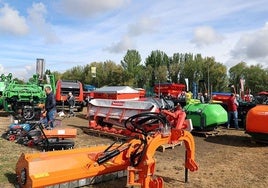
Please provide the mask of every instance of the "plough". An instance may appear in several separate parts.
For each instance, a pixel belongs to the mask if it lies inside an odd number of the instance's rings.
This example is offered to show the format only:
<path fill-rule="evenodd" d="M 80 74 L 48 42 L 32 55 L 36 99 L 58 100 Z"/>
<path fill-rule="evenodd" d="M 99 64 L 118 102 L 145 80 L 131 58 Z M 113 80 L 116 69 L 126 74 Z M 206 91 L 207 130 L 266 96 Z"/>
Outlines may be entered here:
<path fill-rule="evenodd" d="M 128 140 L 121 143 L 116 142 L 110 145 L 104 146 L 98 146 L 68 150 L 27 154 L 22 154 L 17 162 L 16 169 L 17 179 L 20 187 L 24 188 L 33 187 L 47 187 L 51 188 L 62 187 L 79 187 L 95 183 L 99 183 L 109 179 L 127 176 L 126 186 L 138 186 L 142 188 L 164 188 L 163 178 L 155 176 L 156 163 L 154 157 L 157 148 L 163 144 L 183 141 L 186 149 L 185 162 L 185 175 L 188 175 L 188 170 L 193 171 L 199 170 L 195 160 L 195 147 L 194 140 L 190 132 L 182 129 L 176 129 L 170 126 L 169 121 L 162 114 L 150 112 L 145 112 L 129 117 L 124 124 L 126 129 L 137 134 Z"/>

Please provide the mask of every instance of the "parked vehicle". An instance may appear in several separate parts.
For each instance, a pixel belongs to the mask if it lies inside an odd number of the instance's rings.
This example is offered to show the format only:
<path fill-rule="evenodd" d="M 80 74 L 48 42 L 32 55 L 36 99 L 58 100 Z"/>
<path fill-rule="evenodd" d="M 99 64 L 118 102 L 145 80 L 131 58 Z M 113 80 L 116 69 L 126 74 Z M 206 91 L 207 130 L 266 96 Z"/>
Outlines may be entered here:
<path fill-rule="evenodd" d="M 82 110 L 84 106 L 83 86 L 81 82 L 80 81 L 64 80 L 58 80 L 56 84 L 56 94 L 55 94 L 57 106 L 58 110 L 60 108 L 64 108 L 64 106 L 68 106 L 67 99 L 69 91 L 70 92 L 72 93 L 75 98 L 75 106 L 77 110 L 78 111 L 82 111 Z"/>
<path fill-rule="evenodd" d="M 198 165 L 195 161 L 195 144 L 194 139 L 190 132 L 180 129 L 173 128 L 169 125 L 169 121 L 162 115 L 158 113 L 150 113 L 143 113 L 132 116 L 125 122 L 125 128 L 132 133 L 134 133 L 138 136 L 130 137 L 125 141 L 115 142 L 109 145 L 104 145 L 94 146 L 87 148 L 81 148 L 69 150 L 56 151 L 43 153 L 24 153 L 20 156 L 16 165 L 16 172 L 18 184 L 20 188 L 37 187 L 82 187 L 90 184 L 99 183 L 117 178 L 127 176 L 126 181 L 126 187 L 153 188 L 164 188 L 164 179 L 155 175 L 156 167 L 156 161 L 154 156 L 157 149 L 162 145 L 182 141 L 185 145 L 185 162 L 184 166 L 185 170 L 185 183 L 188 179 L 188 170 L 193 172 L 198 170 Z"/>

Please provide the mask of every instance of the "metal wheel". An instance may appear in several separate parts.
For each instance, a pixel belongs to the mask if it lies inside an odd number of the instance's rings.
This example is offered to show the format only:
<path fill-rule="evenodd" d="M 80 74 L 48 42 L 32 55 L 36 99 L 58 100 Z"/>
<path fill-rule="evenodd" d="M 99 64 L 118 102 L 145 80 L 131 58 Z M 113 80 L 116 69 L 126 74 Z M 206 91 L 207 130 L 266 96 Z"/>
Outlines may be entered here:
<path fill-rule="evenodd" d="M 35 114 L 34 109 L 32 108 L 24 108 L 23 111 L 23 117 L 27 120 L 32 120 L 34 118 Z"/>

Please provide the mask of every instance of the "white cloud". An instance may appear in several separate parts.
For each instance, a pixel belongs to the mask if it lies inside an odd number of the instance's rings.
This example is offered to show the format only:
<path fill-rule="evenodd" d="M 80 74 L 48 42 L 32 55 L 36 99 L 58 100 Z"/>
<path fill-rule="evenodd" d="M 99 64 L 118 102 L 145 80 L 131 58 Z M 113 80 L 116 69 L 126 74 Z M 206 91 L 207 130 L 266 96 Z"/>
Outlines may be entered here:
<path fill-rule="evenodd" d="M 85 17 L 90 17 L 100 13 L 106 12 L 112 10 L 119 8 L 127 2 L 129 1 L 127 0 L 81 0 L 62 0 L 60 3 L 60 5 L 64 11 L 68 14 L 72 16 Z"/>
<path fill-rule="evenodd" d="M 31 8 L 27 9 L 29 21 L 32 23 L 34 32 L 35 30 L 37 31 L 45 38 L 45 42 L 48 43 L 58 43 L 60 40 L 57 36 L 53 30 L 51 25 L 50 24 L 46 22 L 45 15 L 46 17 L 47 11 L 46 6 L 42 3 L 33 3 Z"/>
<path fill-rule="evenodd" d="M 192 42 L 196 44 L 196 45 L 200 47 L 200 46 L 204 46 L 214 44 L 222 41 L 224 37 L 216 32 L 212 27 L 206 26 L 199 26 L 201 27 L 197 27 L 194 31 L 194 35 L 192 40 L 190 41 Z"/>
<path fill-rule="evenodd" d="M 111 46 L 104 49 L 104 50 L 114 53 L 121 53 L 127 51 L 129 49 L 133 49 L 135 46 L 131 38 L 127 36 L 125 36 L 117 43 L 112 44 Z"/>
<path fill-rule="evenodd" d="M 0 8 L 0 33 L 18 35 L 23 35 L 27 34 L 29 29 L 26 23 L 26 21 L 24 17 L 19 15 L 19 12 L 16 10 L 11 8 L 8 4 L 4 4 L 4 7 Z"/>
<path fill-rule="evenodd" d="M 147 18 L 143 17 L 134 23 L 129 25 L 128 25 L 126 34 L 122 36 L 121 40 L 119 42 L 111 44 L 110 46 L 104 49 L 105 50 L 112 53 L 120 53 L 125 52 L 129 49 L 132 49 L 136 47 L 136 42 L 135 44 L 134 40 L 136 41 L 138 37 L 147 34 L 151 34 L 155 32 L 155 28 L 158 24 L 159 23 L 155 20 L 157 19 Z"/>
<path fill-rule="evenodd" d="M 128 34 L 131 36 L 138 36 L 143 34 L 155 32 L 155 27 L 158 25 L 158 21 L 155 19 L 150 18 L 146 17 L 143 17 L 135 23 L 129 25 L 128 30 Z"/>
<path fill-rule="evenodd" d="M 268 23 L 266 23 L 264 27 L 254 32 L 242 35 L 236 44 L 234 48 L 231 52 L 232 56 L 236 58 L 240 58 L 259 59 L 268 58 Z"/>

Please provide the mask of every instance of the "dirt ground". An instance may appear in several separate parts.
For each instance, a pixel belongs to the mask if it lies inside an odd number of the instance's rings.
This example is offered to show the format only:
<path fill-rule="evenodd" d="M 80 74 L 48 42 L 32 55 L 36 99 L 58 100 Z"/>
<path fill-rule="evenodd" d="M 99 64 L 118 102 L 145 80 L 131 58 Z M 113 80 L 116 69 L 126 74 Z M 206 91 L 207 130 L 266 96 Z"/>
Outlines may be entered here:
<path fill-rule="evenodd" d="M 156 175 L 162 177 L 165 183 L 165 187 L 169 188 L 182 187 L 188 188 L 205 187 L 215 188 L 213 187 L 243 188 L 250 187 L 266 188 L 268 185 L 268 148 L 267 144 L 262 144 L 253 142 L 250 136 L 246 134 L 243 130 L 226 129 L 222 127 L 218 128 L 219 134 L 206 137 L 200 136 L 194 136 L 195 144 L 195 159 L 199 167 L 198 171 L 194 172 L 189 172 L 188 184 L 184 182 L 184 167 L 183 167 L 185 152 L 185 145 L 177 146 L 173 149 L 166 149 L 165 152 L 157 151 L 155 157 L 157 161 L 156 166 Z M 62 119 L 62 127 L 68 127 L 77 128 L 78 132 L 77 138 L 75 138 L 75 148 L 88 147 L 98 144 L 112 144 L 113 138 L 101 137 L 94 135 L 85 134 L 82 129 L 88 126 L 88 120 L 84 118 L 85 112 L 83 112 L 74 117 Z M 122 178 L 117 180 L 96 185 L 90 187 L 97 187 L 101 188 L 105 187 L 109 188 L 120 187 L 125 187 L 126 182 L 126 178 Z M 11 179 L 8 183 L 0 183 L 1 187 L 10 187 L 13 183 Z M 1 123 L 0 132 L 2 134 L 7 126 Z M 17 157 L 19 157 L 21 152 L 26 152 L 28 151 L 22 148 Z M 10 141 L 2 141 L 5 143 Z"/>

